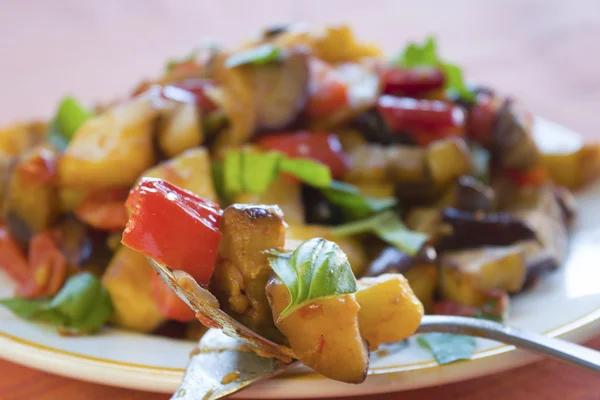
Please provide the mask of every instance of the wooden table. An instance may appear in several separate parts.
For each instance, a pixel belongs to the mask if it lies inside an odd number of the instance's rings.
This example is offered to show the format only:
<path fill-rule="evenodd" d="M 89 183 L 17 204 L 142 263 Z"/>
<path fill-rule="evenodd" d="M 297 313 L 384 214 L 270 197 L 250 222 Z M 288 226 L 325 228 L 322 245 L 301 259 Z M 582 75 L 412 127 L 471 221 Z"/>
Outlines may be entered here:
<path fill-rule="evenodd" d="M 599 138 L 600 82 L 600 4 L 597 0 L 577 1 L 462 0 L 446 1 L 411 1 L 377 0 L 349 2 L 341 0 L 272 1 L 128 0 L 108 0 L 93 2 L 72 0 L 0 2 L 0 48 L 2 72 L 0 76 L 0 123 L 33 116 L 49 116 L 59 97 L 72 92 L 85 100 L 107 99 L 130 90 L 140 78 L 158 73 L 167 57 L 184 55 L 202 37 L 222 38 L 223 45 L 233 44 L 271 22 L 301 20 L 316 22 L 350 22 L 361 37 L 380 43 L 393 55 L 408 38 L 422 39 L 430 31 L 438 34 L 444 55 L 464 66 L 469 76 L 519 96 L 537 113 L 574 128 L 589 138 Z M 401 399 L 521 400 L 530 399 L 585 400 L 600 399 L 600 380 L 587 373 L 572 369 L 555 362 L 546 361 L 487 378 L 435 388 L 377 397 L 382 400 Z M 99 399 L 164 399 L 168 397 L 84 383 L 39 372 L 0 360 L 0 400 Z M 588 344 L 600 350 L 600 337 Z"/>

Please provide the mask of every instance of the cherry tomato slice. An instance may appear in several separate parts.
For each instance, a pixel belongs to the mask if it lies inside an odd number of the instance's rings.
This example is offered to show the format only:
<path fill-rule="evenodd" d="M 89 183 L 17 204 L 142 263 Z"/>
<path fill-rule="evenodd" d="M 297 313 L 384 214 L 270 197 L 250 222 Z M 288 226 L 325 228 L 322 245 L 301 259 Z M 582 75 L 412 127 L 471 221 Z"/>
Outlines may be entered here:
<path fill-rule="evenodd" d="M 105 231 L 118 231 L 124 229 L 128 219 L 125 204 L 128 191 L 125 189 L 111 189 L 100 192 L 92 193 L 85 197 L 75 211 L 75 215 L 81 220 L 97 229 Z"/>
<path fill-rule="evenodd" d="M 416 142 L 421 145 L 426 145 L 433 141 L 450 136 L 464 136 L 465 116 L 463 109 L 458 106 L 446 102 L 433 100 L 421 100 L 405 97 L 400 97 L 384 95 L 379 98 L 377 109 L 392 131 L 400 133 L 409 133 Z"/>
<path fill-rule="evenodd" d="M 131 192 L 126 204 L 131 208 L 132 214 L 123 233 L 122 243 L 174 269 L 182 270 L 190 274 L 199 284 L 207 286 L 214 270 L 214 264 L 221 235 L 219 228 L 221 217 L 221 211 L 218 205 L 161 179 L 144 178 L 138 186 Z"/>
<path fill-rule="evenodd" d="M 195 312 L 183 301 L 176 294 L 157 274 L 152 271 L 153 275 L 151 279 L 151 288 L 154 299 L 159 309 L 164 317 L 181 322 L 189 322 L 195 320 Z"/>
<path fill-rule="evenodd" d="M 301 157 L 309 158 L 327 165 L 330 169 L 333 178 L 338 178 L 342 176 L 347 169 L 348 163 L 337 134 L 322 132 L 313 132 L 299 131 L 297 132 L 285 132 L 261 137 L 257 141 L 257 145 L 263 149 L 279 151 L 292 158 Z"/>
<path fill-rule="evenodd" d="M 422 95 L 433 90 L 444 88 L 445 76 L 442 71 L 437 68 L 429 67 L 406 68 L 390 66 L 383 69 L 381 73 L 382 89 L 384 94 L 402 95 L 412 97 Z"/>
<path fill-rule="evenodd" d="M 343 108 L 348 104 L 348 90 L 347 86 L 340 78 L 336 76 L 334 68 L 324 62 L 311 57 L 310 66 L 311 81 L 309 89 L 309 94 L 305 108 L 305 115 L 310 118 L 316 118 L 330 115 Z"/>

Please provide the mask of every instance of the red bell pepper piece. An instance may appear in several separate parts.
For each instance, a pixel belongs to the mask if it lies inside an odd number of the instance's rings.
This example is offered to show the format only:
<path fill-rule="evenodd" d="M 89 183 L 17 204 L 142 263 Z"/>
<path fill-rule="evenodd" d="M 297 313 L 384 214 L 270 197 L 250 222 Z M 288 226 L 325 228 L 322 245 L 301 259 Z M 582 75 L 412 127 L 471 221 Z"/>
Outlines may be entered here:
<path fill-rule="evenodd" d="M 500 104 L 498 100 L 487 94 L 479 94 L 476 99 L 476 103 L 471 106 L 468 113 L 466 125 L 467 129 L 467 136 L 477 143 L 488 148 L 491 143 L 491 137 L 494 123 L 497 117 Z"/>
<path fill-rule="evenodd" d="M 213 82 L 207 79 L 195 78 L 192 78 L 170 83 L 163 88 L 162 93 L 164 97 L 178 101 L 195 103 L 200 110 L 204 112 L 210 112 L 217 109 L 217 105 L 207 96 L 206 92 L 215 86 Z"/>
<path fill-rule="evenodd" d="M 97 229 L 105 231 L 119 231 L 125 228 L 128 218 L 125 203 L 128 191 L 124 189 L 113 189 L 92 193 L 85 197 L 75 211 L 76 216 L 81 220 Z"/>
<path fill-rule="evenodd" d="M 330 115 L 348 105 L 348 88 L 345 82 L 335 75 L 335 69 L 324 62 L 315 58 L 311 58 L 310 63 L 311 82 L 309 89 L 309 94 L 305 108 L 305 115 L 310 118 L 316 118 Z"/>
<path fill-rule="evenodd" d="M 538 166 L 528 170 L 523 171 L 512 169 L 507 169 L 506 173 L 510 180 L 518 186 L 520 187 L 529 186 L 539 186 L 547 182 L 548 182 L 548 175 L 546 171 L 542 166 Z"/>
<path fill-rule="evenodd" d="M 384 95 L 379 98 L 377 109 L 391 130 L 400 133 L 409 133 L 415 142 L 424 146 L 436 140 L 451 136 L 464 136 L 465 124 L 465 115 L 463 110 L 458 106 L 442 101 L 417 99 Z"/>
<path fill-rule="evenodd" d="M 302 157 L 312 159 L 326 165 L 330 168 L 331 172 L 333 178 L 340 178 L 348 168 L 348 162 L 338 137 L 336 134 L 324 132 L 313 132 L 299 131 L 288 133 L 290 132 L 279 133 L 262 137 L 257 140 L 257 145 L 262 148 L 268 150 L 280 151 L 291 158 Z"/>
<path fill-rule="evenodd" d="M 182 270 L 190 274 L 199 284 L 207 286 L 214 270 L 214 265 L 221 236 L 219 225 L 222 213 L 218 205 L 161 179 L 144 178 L 137 187 L 132 190 L 126 204 L 133 211 L 122 237 L 123 244 L 172 268 Z"/>
<path fill-rule="evenodd" d="M 383 94 L 390 94 L 414 97 L 424 94 L 433 90 L 444 88 L 445 79 L 445 75 L 439 68 L 427 67 L 405 68 L 393 66 L 388 66 L 383 69 L 381 73 L 382 88 Z"/>

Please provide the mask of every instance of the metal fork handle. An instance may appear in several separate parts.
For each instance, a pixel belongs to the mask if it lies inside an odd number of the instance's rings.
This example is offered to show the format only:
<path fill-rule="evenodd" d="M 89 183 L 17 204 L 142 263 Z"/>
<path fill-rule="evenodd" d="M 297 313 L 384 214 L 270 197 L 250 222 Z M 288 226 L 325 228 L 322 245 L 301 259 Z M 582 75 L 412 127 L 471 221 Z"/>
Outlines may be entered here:
<path fill-rule="evenodd" d="M 462 334 L 495 340 L 521 348 L 574 365 L 585 368 L 596 373 L 600 373 L 600 352 L 577 344 L 531 332 L 509 327 L 493 321 L 466 317 L 430 315 L 424 317 L 416 333 L 436 332 Z"/>

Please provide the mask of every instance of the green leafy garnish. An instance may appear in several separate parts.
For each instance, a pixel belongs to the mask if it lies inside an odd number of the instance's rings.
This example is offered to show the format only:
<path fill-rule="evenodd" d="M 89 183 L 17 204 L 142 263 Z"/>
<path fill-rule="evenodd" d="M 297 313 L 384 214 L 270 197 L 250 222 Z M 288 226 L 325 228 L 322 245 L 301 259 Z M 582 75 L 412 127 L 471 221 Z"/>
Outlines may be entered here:
<path fill-rule="evenodd" d="M 12 298 L 0 300 L 0 304 L 11 310 L 14 314 L 24 319 L 49 323 L 58 327 L 59 331 L 64 331 L 74 334 L 83 334 L 95 332 L 103 326 L 110 318 L 113 312 L 112 302 L 109 293 L 102 285 L 99 279 L 90 273 L 81 273 L 71 277 L 53 299 L 30 299 Z"/>
<path fill-rule="evenodd" d="M 313 238 L 301 244 L 296 250 L 288 252 L 270 251 L 269 256 L 269 262 L 272 268 L 288 289 L 290 294 L 290 303 L 279 315 L 280 320 L 286 318 L 295 310 L 307 303 L 316 299 L 352 293 L 356 292 L 357 288 L 356 280 L 346 255 L 336 243 L 320 238 Z"/>
<path fill-rule="evenodd" d="M 407 46 L 397 60 L 396 63 L 403 67 L 411 68 L 423 66 L 436 67 L 440 68 L 445 76 L 445 87 L 447 91 L 457 95 L 464 100 L 471 102 L 475 102 L 475 94 L 469 89 L 465 83 L 462 70 L 457 65 L 446 62 L 442 60 L 438 53 L 436 40 L 433 36 L 429 36 L 422 45 L 411 43 Z"/>
<path fill-rule="evenodd" d="M 69 96 L 62 99 L 58 107 L 55 115 L 49 126 L 49 139 L 51 144 L 61 151 L 65 149 L 67 145 L 81 125 L 93 116 L 92 113 L 85 109 L 75 98 Z"/>
<path fill-rule="evenodd" d="M 235 194 L 245 192 L 263 194 L 282 171 L 296 177 L 303 182 L 318 187 L 328 187 L 332 180 L 329 168 L 321 163 L 305 158 L 289 158 L 279 152 L 258 152 L 247 149 L 241 150 L 231 150 L 226 153 L 223 163 L 216 163 L 213 167 L 213 176 L 217 190 L 223 193 L 226 198 L 232 199 Z"/>
<path fill-rule="evenodd" d="M 417 340 L 420 346 L 430 351 L 440 365 L 446 364 L 461 360 L 470 360 L 476 347 L 476 342 L 474 337 L 463 335 L 440 333 L 426 333 L 419 336 Z"/>
<path fill-rule="evenodd" d="M 233 68 L 238 66 L 250 64 L 253 65 L 261 65 L 278 60 L 281 53 L 280 49 L 271 44 L 265 44 L 244 50 L 229 56 L 225 62 L 225 66 L 228 68 Z"/>
<path fill-rule="evenodd" d="M 363 195 L 360 191 L 358 187 L 347 183 L 337 181 L 333 181 L 327 188 L 323 190 L 323 193 L 331 203 L 338 206 L 347 212 L 354 218 L 362 218 L 395 206 L 397 203 L 397 198 L 375 198 Z"/>
<path fill-rule="evenodd" d="M 427 241 L 429 237 L 422 233 L 409 230 L 402 222 L 398 215 L 392 211 L 386 211 L 371 217 L 342 225 L 335 227 L 332 231 L 332 235 L 337 236 L 347 236 L 365 233 L 372 233 L 391 245 L 412 256 L 416 255 Z"/>

